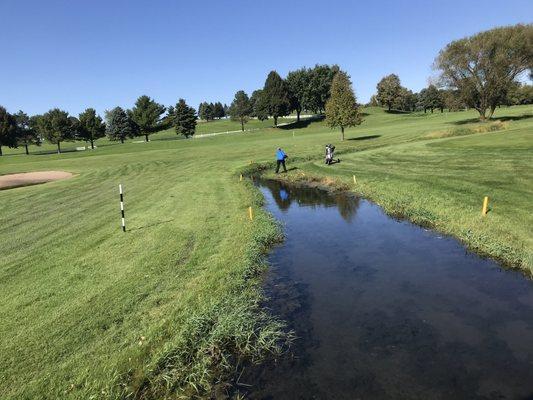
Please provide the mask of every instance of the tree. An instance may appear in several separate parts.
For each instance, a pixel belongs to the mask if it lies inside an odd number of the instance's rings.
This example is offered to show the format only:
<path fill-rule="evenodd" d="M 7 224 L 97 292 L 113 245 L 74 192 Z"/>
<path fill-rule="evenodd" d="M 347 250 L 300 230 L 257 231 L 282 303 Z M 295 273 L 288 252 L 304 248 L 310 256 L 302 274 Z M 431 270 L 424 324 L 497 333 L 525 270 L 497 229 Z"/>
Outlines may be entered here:
<path fill-rule="evenodd" d="M 201 120 L 205 120 L 205 112 L 204 108 L 207 103 L 203 102 L 199 104 L 198 109 L 198 116 Z"/>
<path fill-rule="evenodd" d="M 148 96 L 144 95 L 139 97 L 131 111 L 131 118 L 139 127 L 140 134 L 145 136 L 145 141 L 149 142 L 149 135 L 160 128 L 160 116 L 164 113 L 166 108 L 162 105 L 157 103 Z"/>
<path fill-rule="evenodd" d="M 268 102 L 266 98 L 263 94 L 263 90 L 259 89 L 253 92 L 250 98 L 251 108 L 252 106 L 252 111 L 251 116 L 256 118 L 261 121 L 267 120 L 269 115 Z"/>
<path fill-rule="evenodd" d="M 391 74 L 381 79 L 381 80 L 377 85 L 377 93 L 376 98 L 379 103 L 383 106 L 387 106 L 389 111 L 391 110 L 393 105 L 398 102 L 400 98 L 402 93 L 402 89 L 399 78 L 396 74 Z"/>
<path fill-rule="evenodd" d="M 159 126 L 163 129 L 167 129 L 171 127 L 173 127 L 173 119 L 175 114 L 175 110 L 173 106 L 168 106 L 167 109 L 166 114 L 163 118 Z"/>
<path fill-rule="evenodd" d="M 347 127 L 359 125 L 362 121 L 361 117 L 358 111 L 358 107 L 349 77 L 345 72 L 339 71 L 333 79 L 331 90 L 331 95 L 326 105 L 326 124 L 332 128 L 340 127 L 341 131 L 341 139 L 344 140 L 344 129 Z"/>
<path fill-rule="evenodd" d="M 2 146 L 16 147 L 16 121 L 14 117 L 10 114 L 7 111 L 4 107 L 0 106 L 0 156 L 2 156 Z"/>
<path fill-rule="evenodd" d="M 199 111 L 198 116 L 199 114 L 200 119 L 204 120 L 207 122 L 215 117 L 214 116 L 214 106 L 212 103 L 202 102 L 199 107 Z"/>
<path fill-rule="evenodd" d="M 91 145 L 91 149 L 94 149 L 94 141 L 105 136 L 106 130 L 106 126 L 101 117 L 97 115 L 95 110 L 92 108 L 87 108 L 83 113 L 79 114 L 79 134 L 80 138 L 84 140 L 89 141 Z"/>
<path fill-rule="evenodd" d="M 21 110 L 16 114 L 14 116 L 16 124 L 16 137 L 17 145 L 22 145 L 25 147 L 25 151 L 26 155 L 29 155 L 29 151 L 28 146 L 32 144 L 40 145 L 40 140 L 36 129 L 37 125 L 37 119 L 31 118 L 25 113 Z"/>
<path fill-rule="evenodd" d="M 377 99 L 376 95 L 372 95 L 368 104 L 366 105 L 370 107 L 375 107 L 379 106 L 379 103 Z"/>
<path fill-rule="evenodd" d="M 504 101 L 512 84 L 524 73 L 533 69 L 533 24 L 523 25 L 517 25 L 492 29 L 469 37 L 451 42 L 441 51 L 435 61 L 434 67 L 441 71 L 441 83 L 448 88 L 457 90 L 465 103 L 478 111 L 480 120 L 491 118 L 496 107 Z"/>
<path fill-rule="evenodd" d="M 297 121 L 300 122 L 300 116 L 301 112 L 306 101 L 306 95 L 308 94 L 310 82 L 310 70 L 306 68 L 302 68 L 295 71 L 292 71 L 288 73 L 286 80 L 290 92 L 291 104 L 291 110 L 296 111 L 297 115 Z"/>
<path fill-rule="evenodd" d="M 226 115 L 222 103 L 218 102 L 214 103 L 214 108 L 213 113 L 215 118 L 221 119 L 222 118 Z"/>
<path fill-rule="evenodd" d="M 410 112 L 408 111 L 413 111 L 416 107 L 418 103 L 418 96 L 411 91 L 404 87 L 400 87 L 400 91 L 398 96 L 395 100 L 392 106 L 395 109 Z"/>
<path fill-rule="evenodd" d="M 316 113 L 322 113 L 325 109 L 325 104 L 329 98 L 332 81 L 339 69 L 338 65 L 318 65 L 318 64 L 309 71 L 309 81 L 302 106 L 304 109 L 311 110 Z"/>
<path fill-rule="evenodd" d="M 213 120 L 214 118 L 214 107 L 213 103 L 206 103 L 206 105 L 204 108 L 204 110 L 206 121 Z"/>
<path fill-rule="evenodd" d="M 279 75 L 276 71 L 271 71 L 266 80 L 262 94 L 267 105 L 268 114 L 272 116 L 274 120 L 274 125 L 277 126 L 278 117 L 289 115 L 291 103 L 289 91 L 286 83 Z"/>
<path fill-rule="evenodd" d="M 75 123 L 68 114 L 68 112 L 55 108 L 42 115 L 39 119 L 39 129 L 45 139 L 51 143 L 57 145 L 57 151 L 59 155 L 61 152 L 61 142 L 75 139 L 74 138 L 76 128 Z"/>
<path fill-rule="evenodd" d="M 105 113 L 106 125 L 106 133 L 110 141 L 119 141 L 123 144 L 125 139 L 134 137 L 137 133 L 137 126 L 125 110 L 120 107 L 116 107 Z"/>
<path fill-rule="evenodd" d="M 187 138 L 195 134 L 195 132 L 197 117 L 194 108 L 187 105 L 184 99 L 180 99 L 176 105 L 175 109 L 174 124 L 177 135 L 183 135 Z"/>
<path fill-rule="evenodd" d="M 244 125 L 247 121 L 252 112 L 252 108 L 249 97 L 243 90 L 237 92 L 229 110 L 229 113 L 232 120 L 240 121 L 242 131 L 244 131 Z"/>
<path fill-rule="evenodd" d="M 420 95 L 420 99 L 419 104 L 424 110 L 425 113 L 428 108 L 433 114 L 434 109 L 439 108 L 441 109 L 441 112 L 443 112 L 444 104 L 444 100 L 441 93 L 434 85 L 430 84 L 427 88 L 421 90 Z"/>

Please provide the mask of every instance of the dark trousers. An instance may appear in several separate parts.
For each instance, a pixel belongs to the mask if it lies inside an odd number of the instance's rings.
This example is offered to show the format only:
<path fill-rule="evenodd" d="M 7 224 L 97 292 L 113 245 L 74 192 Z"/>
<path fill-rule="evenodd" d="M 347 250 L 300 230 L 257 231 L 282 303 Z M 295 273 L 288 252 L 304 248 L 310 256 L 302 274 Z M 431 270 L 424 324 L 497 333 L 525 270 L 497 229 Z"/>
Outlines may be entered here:
<path fill-rule="evenodd" d="M 277 172 L 278 174 L 280 167 L 281 164 L 283 167 L 284 172 L 288 172 L 287 171 L 285 163 L 285 160 L 277 160 L 276 174 Z"/>

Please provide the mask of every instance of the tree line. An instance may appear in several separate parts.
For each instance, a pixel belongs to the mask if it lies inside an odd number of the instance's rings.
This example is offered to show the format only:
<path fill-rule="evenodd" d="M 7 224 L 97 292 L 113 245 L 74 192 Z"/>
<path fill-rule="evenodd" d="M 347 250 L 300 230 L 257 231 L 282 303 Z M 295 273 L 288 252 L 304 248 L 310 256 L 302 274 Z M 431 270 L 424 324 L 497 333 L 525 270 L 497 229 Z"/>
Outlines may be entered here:
<path fill-rule="evenodd" d="M 177 134 L 187 137 L 194 135 L 197 121 L 196 111 L 181 98 L 175 106 L 165 107 L 144 94 L 139 97 L 131 109 L 126 110 L 121 107 L 116 107 L 106 112 L 103 120 L 93 108 L 88 108 L 76 117 L 63 110 L 55 108 L 41 115 L 29 116 L 21 110 L 15 114 L 10 114 L 4 107 L 0 106 L 0 155 L 2 155 L 2 146 L 13 148 L 24 146 L 26 154 L 29 154 L 28 145 L 41 145 L 44 140 L 57 146 L 57 152 L 61 154 L 61 144 L 67 141 L 82 140 L 90 143 L 91 148 L 94 149 L 95 142 L 99 139 L 107 136 L 109 140 L 124 143 L 126 139 L 142 136 L 148 143 L 150 134 L 173 126 Z"/>
<path fill-rule="evenodd" d="M 201 102 L 198 108 L 198 114 L 199 118 L 206 121 L 210 121 L 223 118 L 227 115 L 228 110 L 228 106 L 219 102 L 213 103 Z"/>
<path fill-rule="evenodd" d="M 496 108 L 503 105 L 533 104 L 533 87 L 523 82 L 526 77 L 532 78 L 533 60 L 533 24 L 518 24 L 516 25 L 491 29 L 450 43 L 441 50 L 435 60 L 433 67 L 439 73 L 435 84 L 430 85 L 419 93 L 413 93 L 402 86 L 397 75 L 392 74 L 383 78 L 377 85 L 377 94 L 371 98 L 371 104 L 404 111 L 444 109 L 456 110 L 470 107 L 478 111 L 480 120 L 491 118 Z"/>
<path fill-rule="evenodd" d="M 284 80 L 276 71 L 271 71 L 266 78 L 263 87 L 252 92 L 251 97 L 243 90 L 237 91 L 229 108 L 221 103 L 200 103 L 198 113 L 181 98 L 175 106 L 165 107 L 147 96 L 140 96 L 131 110 L 124 110 L 120 106 L 105 112 L 105 121 L 90 107 L 77 117 L 71 116 L 65 111 L 55 108 L 44 114 L 30 117 L 21 111 L 15 114 L 9 114 L 5 108 L 0 106 L 0 156 L 3 146 L 15 147 L 24 146 L 28 155 L 28 146 L 47 140 L 61 150 L 61 143 L 70 140 L 87 140 L 94 149 L 94 141 L 107 135 L 108 139 L 123 142 L 130 137 L 143 136 L 148 142 L 150 134 L 173 126 L 177 134 L 187 137 L 194 135 L 198 116 L 207 121 L 228 116 L 240 122 L 243 132 L 245 123 L 251 118 L 262 120 L 273 118 L 274 126 L 278 126 L 278 119 L 295 112 L 299 122 L 301 112 L 305 110 L 325 115 L 327 124 L 332 127 L 340 128 L 343 137 L 345 127 L 357 125 L 362 121 L 349 76 L 336 65 L 316 65 L 312 68 L 304 67 L 288 73 Z M 533 24 L 520 24 L 488 30 L 450 43 L 436 57 L 434 67 L 440 74 L 434 83 L 416 93 L 402 86 L 399 77 L 393 73 L 380 80 L 369 104 L 385 107 L 389 110 L 414 111 L 454 110 L 472 108 L 478 111 L 480 120 L 491 118 L 496 108 L 502 105 L 533 104 L 533 87 L 522 82 L 526 77 L 533 78 Z"/>
<path fill-rule="evenodd" d="M 251 118 L 256 118 L 260 120 L 265 120 L 272 116 L 275 126 L 278 126 L 278 119 L 296 111 L 298 123 L 302 111 L 306 110 L 315 113 L 323 113 L 326 108 L 326 104 L 329 98 L 333 79 L 340 69 L 337 65 L 316 65 L 312 68 L 304 67 L 294 71 L 290 71 L 284 80 L 275 70 L 269 73 L 262 88 L 254 91 L 250 96 L 243 90 L 237 91 L 233 101 L 228 109 L 228 114 L 232 119 L 240 122 L 244 132 L 244 124 Z"/>

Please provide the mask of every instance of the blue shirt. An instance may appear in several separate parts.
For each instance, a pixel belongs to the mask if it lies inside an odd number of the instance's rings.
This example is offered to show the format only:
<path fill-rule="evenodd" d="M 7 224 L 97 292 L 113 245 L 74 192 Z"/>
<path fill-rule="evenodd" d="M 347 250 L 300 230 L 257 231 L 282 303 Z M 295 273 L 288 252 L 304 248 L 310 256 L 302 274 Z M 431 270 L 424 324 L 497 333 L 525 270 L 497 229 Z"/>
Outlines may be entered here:
<path fill-rule="evenodd" d="M 276 156 L 278 161 L 281 161 L 285 159 L 285 152 L 284 154 L 283 150 L 279 149 L 278 151 L 277 149 Z"/>

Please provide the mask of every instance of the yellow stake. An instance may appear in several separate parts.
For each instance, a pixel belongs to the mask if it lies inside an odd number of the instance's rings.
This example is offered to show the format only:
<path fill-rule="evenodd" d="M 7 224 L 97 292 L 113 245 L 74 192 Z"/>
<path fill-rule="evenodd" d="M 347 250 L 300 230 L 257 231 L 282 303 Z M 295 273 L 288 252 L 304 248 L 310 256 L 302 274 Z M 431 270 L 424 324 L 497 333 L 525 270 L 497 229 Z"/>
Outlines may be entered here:
<path fill-rule="evenodd" d="M 253 220 L 253 211 L 251 205 L 248 209 L 249 215 L 250 220 Z"/>
<path fill-rule="evenodd" d="M 356 178 L 354 174 L 353 176 L 353 181 L 355 185 L 356 183 Z"/>
<path fill-rule="evenodd" d="M 240 181 L 244 180 L 243 179 L 243 175 L 241 173 L 240 175 Z"/>
<path fill-rule="evenodd" d="M 489 200 L 488 196 L 485 196 L 484 198 L 482 211 L 482 215 L 485 216 L 487 214 L 488 210 L 488 204 Z"/>

